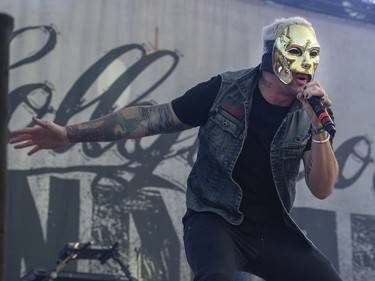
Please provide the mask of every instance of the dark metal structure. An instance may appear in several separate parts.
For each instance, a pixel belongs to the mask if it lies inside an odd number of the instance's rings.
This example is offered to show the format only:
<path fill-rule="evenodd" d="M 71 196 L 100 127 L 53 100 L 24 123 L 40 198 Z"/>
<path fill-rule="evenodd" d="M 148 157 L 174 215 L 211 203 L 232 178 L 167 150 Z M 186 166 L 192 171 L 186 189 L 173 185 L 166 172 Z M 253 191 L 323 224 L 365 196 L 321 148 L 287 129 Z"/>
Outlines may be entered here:
<path fill-rule="evenodd" d="M 0 13 L 0 117 L 0 160 L 0 281 L 5 280 L 5 245 L 6 225 L 7 191 L 7 152 L 8 112 L 8 100 L 9 66 L 9 45 L 14 25 L 14 21 L 12 17 L 6 14 Z"/>

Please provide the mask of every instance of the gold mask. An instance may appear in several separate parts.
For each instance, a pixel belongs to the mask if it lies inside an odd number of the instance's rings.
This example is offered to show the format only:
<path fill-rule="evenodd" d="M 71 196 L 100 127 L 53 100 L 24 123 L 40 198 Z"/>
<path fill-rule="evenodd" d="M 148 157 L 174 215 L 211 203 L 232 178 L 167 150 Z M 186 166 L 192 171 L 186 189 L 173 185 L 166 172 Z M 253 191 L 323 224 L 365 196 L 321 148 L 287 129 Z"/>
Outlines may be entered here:
<path fill-rule="evenodd" d="M 272 67 L 275 74 L 278 78 L 281 81 L 285 84 L 289 84 L 293 80 L 293 76 L 297 73 L 301 73 L 310 75 L 312 80 L 316 69 L 319 63 L 319 56 L 320 46 L 318 42 L 314 31 L 311 27 L 299 24 L 288 25 L 283 31 L 282 30 L 276 39 L 273 47 L 272 60 Z"/>

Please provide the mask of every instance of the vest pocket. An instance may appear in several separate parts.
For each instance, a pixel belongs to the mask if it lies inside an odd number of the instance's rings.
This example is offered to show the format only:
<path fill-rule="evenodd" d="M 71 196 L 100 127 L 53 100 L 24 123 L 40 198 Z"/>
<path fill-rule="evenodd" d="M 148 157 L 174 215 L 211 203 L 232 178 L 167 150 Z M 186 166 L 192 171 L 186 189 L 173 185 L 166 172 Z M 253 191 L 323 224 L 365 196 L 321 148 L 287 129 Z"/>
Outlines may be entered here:
<path fill-rule="evenodd" d="M 283 152 L 282 154 L 284 159 L 290 159 L 301 158 L 306 145 L 302 144 L 289 144 L 282 147 Z"/>
<path fill-rule="evenodd" d="M 219 110 L 216 114 L 210 117 L 207 122 L 203 129 L 202 133 L 209 147 L 210 151 L 223 155 L 230 149 L 233 144 L 233 141 L 237 139 L 240 135 L 242 131 L 242 125 L 240 121 L 223 110 Z"/>
<path fill-rule="evenodd" d="M 284 174 L 286 177 L 293 181 L 295 181 L 296 178 L 299 172 L 299 169 L 303 154 L 305 148 L 305 144 L 294 144 L 292 145 L 284 146 L 282 150 L 282 154 Z"/>

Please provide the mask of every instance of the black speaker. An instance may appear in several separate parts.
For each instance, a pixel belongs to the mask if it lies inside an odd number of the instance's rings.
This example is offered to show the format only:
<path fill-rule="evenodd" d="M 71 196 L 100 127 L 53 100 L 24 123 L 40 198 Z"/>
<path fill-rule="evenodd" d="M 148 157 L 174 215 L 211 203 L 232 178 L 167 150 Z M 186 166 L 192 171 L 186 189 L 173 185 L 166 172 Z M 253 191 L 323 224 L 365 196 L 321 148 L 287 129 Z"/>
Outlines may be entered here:
<path fill-rule="evenodd" d="M 101 274 L 88 273 L 76 272 L 70 272 L 62 271 L 54 275 L 51 270 L 36 268 L 29 272 L 21 278 L 21 281 L 47 281 L 51 280 L 56 281 L 130 281 L 130 279 L 124 276 L 117 276 Z"/>

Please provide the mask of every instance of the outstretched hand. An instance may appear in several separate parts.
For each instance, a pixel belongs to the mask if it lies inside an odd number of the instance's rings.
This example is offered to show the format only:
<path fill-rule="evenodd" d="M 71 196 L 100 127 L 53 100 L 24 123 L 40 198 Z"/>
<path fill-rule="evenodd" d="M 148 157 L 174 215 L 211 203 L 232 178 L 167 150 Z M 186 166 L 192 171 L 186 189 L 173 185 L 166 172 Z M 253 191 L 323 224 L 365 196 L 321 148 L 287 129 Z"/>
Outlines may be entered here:
<path fill-rule="evenodd" d="M 9 141 L 10 144 L 15 144 L 14 147 L 16 149 L 20 149 L 28 147 L 32 147 L 32 149 L 26 154 L 31 155 L 43 149 L 52 149 L 62 147 L 69 144 L 65 127 L 60 126 L 52 122 L 46 122 L 34 117 L 32 119 L 37 126 L 33 127 L 29 127 L 17 130 L 11 131 L 11 133 L 13 136 Z"/>

